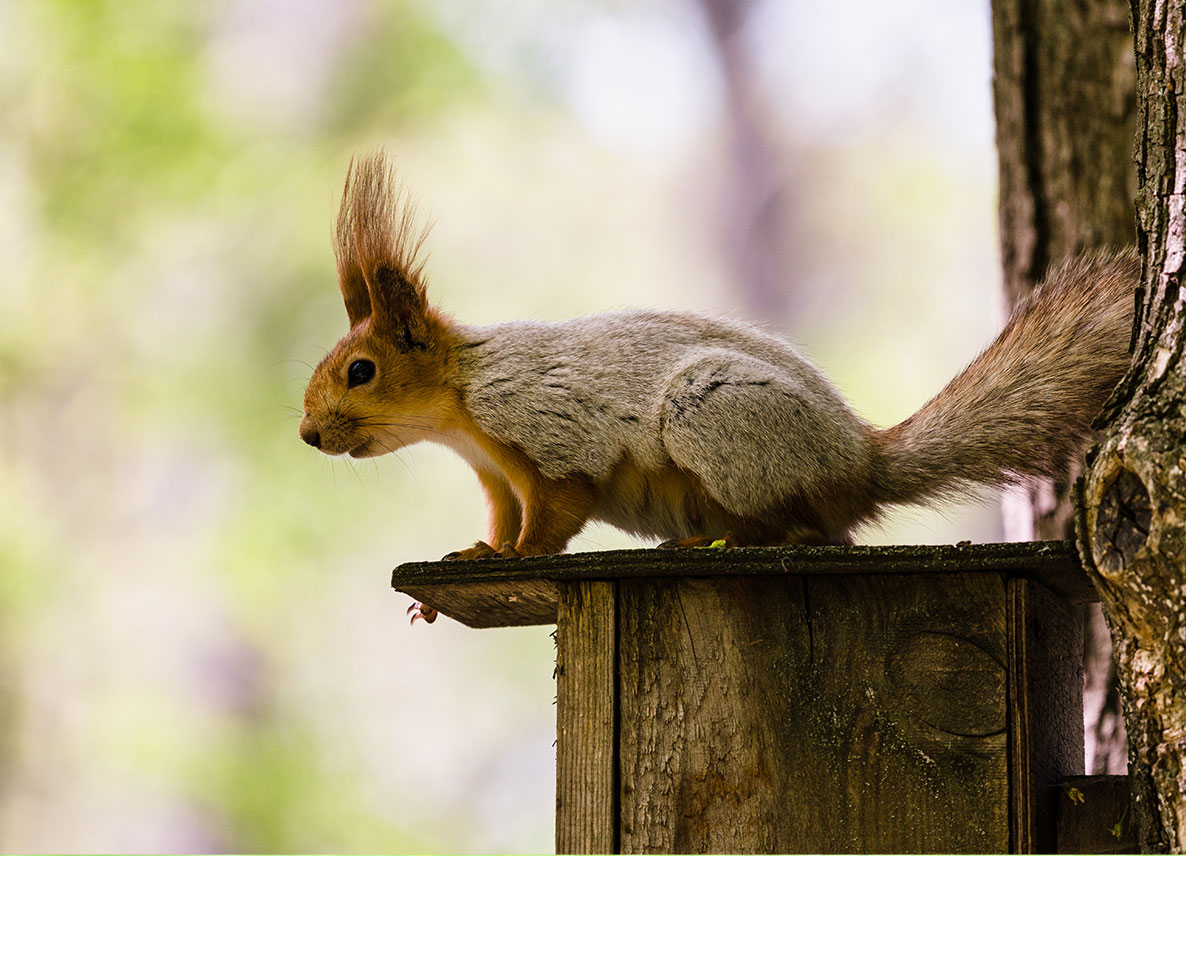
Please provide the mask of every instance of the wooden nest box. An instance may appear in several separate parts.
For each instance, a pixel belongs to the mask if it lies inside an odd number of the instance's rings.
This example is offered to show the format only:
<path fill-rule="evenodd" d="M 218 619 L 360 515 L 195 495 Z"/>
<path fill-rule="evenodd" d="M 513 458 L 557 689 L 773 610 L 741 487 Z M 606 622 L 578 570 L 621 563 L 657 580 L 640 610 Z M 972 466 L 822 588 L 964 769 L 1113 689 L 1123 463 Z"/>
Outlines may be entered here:
<path fill-rule="evenodd" d="M 620 551 L 494 561 L 405 564 L 394 571 L 393 587 L 474 628 L 556 623 L 558 632 L 557 850 L 561 852 L 833 853 L 989 853 L 1053 851 L 1068 838 L 1059 832 L 1059 784 L 1083 773 L 1081 604 L 1095 596 L 1066 542 L 948 547 L 811 547 Z"/>

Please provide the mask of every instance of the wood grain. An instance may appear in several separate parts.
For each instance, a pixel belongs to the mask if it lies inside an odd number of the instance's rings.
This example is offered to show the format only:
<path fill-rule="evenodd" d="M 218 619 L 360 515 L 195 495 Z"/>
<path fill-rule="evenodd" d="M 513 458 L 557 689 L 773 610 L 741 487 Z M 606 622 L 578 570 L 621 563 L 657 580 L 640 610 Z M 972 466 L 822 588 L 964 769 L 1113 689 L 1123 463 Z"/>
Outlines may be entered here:
<path fill-rule="evenodd" d="M 782 725 L 787 699 L 794 691 L 793 670 L 785 661 L 789 643 L 805 649 L 809 640 L 800 579 L 728 579 L 634 580 L 620 582 L 621 798 L 621 848 L 624 853 L 714 852 L 719 853 L 784 851 L 784 825 L 797 826 L 782 803 L 789 774 Z"/>
<path fill-rule="evenodd" d="M 393 583 L 395 589 L 472 628 L 481 629 L 555 624 L 557 620 L 560 586 L 555 580 L 524 575 L 508 579 L 495 575 L 458 581 L 450 578 L 447 571 L 441 574 L 441 582 L 410 577 Z"/>
<path fill-rule="evenodd" d="M 616 615 L 615 583 L 603 581 L 577 581 L 561 586 L 557 640 L 557 748 L 556 853 L 610 854 L 618 850 L 617 761 Z"/>
<path fill-rule="evenodd" d="M 1009 847 L 1005 663 L 1008 652 L 1004 584 L 1000 577 L 972 575 L 933 579 L 908 575 L 657 581 L 624 579 L 620 584 L 621 784 L 622 852 L 1005 852 Z"/>
<path fill-rule="evenodd" d="M 1082 682 L 1082 612 L 1028 579 L 1011 579 L 1008 584 L 1010 675 L 1009 681 L 1012 850 L 1019 853 L 1054 852 L 1057 847 L 1057 808 L 1053 789 L 1063 778 L 1083 774 L 1083 712 L 1081 691 L 1076 689 Z"/>

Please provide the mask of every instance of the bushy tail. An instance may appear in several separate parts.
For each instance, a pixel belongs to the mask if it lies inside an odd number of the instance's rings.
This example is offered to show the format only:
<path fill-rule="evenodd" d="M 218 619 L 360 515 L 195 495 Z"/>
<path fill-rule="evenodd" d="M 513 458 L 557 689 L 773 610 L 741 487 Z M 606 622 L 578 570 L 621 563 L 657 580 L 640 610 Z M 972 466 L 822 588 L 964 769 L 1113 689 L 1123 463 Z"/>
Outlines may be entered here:
<path fill-rule="evenodd" d="M 1134 250 L 1077 258 L 1058 267 L 1017 306 L 999 337 L 917 413 L 896 426 L 880 433 L 881 457 L 873 485 L 880 502 L 911 502 L 931 498 L 975 484 L 993 485 L 1023 477 L 1052 474 L 1090 439 L 1091 423 L 1129 366 L 1135 289 L 1139 281 L 1140 263 Z"/>

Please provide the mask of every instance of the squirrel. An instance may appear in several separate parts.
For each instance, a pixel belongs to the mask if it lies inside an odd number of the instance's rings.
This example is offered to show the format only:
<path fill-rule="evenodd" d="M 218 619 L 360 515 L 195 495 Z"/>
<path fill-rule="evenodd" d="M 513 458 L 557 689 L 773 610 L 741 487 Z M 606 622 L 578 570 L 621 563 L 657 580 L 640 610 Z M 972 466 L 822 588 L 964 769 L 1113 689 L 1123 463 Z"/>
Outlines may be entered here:
<path fill-rule="evenodd" d="M 1015 307 L 1000 335 L 920 410 L 892 428 L 878 429 L 858 417 L 823 374 L 785 341 L 744 323 L 692 313 L 626 309 L 560 322 L 514 321 L 478 328 L 456 322 L 428 301 L 416 215 L 381 149 L 351 160 L 334 230 L 334 252 L 350 330 L 317 366 L 306 389 L 299 437 L 325 454 L 373 457 L 425 440 L 450 446 L 474 469 L 490 504 L 488 537 L 446 559 L 559 554 L 590 519 L 602 520 L 635 535 L 695 547 L 727 535 L 729 545 L 851 544 L 854 528 L 874 520 L 887 505 L 924 502 L 974 487 L 1051 474 L 1090 440 L 1092 420 L 1128 368 L 1139 260 L 1133 249 L 1078 257 L 1057 267 Z"/>

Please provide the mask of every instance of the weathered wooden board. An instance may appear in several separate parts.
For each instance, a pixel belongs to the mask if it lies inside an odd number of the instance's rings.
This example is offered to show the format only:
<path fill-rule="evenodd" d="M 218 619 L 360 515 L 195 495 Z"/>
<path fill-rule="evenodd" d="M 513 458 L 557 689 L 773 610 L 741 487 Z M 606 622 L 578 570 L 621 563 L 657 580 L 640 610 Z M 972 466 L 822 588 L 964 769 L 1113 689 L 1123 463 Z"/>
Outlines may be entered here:
<path fill-rule="evenodd" d="M 836 802 L 835 838 L 828 850 L 871 852 L 1003 853 L 1009 849 L 1006 664 L 1008 654 L 1004 580 L 997 574 L 971 574 L 944 576 L 811 577 L 808 584 L 817 650 L 831 655 L 824 662 L 826 696 L 820 702 L 837 710 L 831 731 L 824 717 L 811 738 L 813 752 L 827 752 L 836 764 L 835 782 L 824 775 L 820 783 Z"/>
<path fill-rule="evenodd" d="M 407 594 L 417 601 L 434 607 L 441 613 L 476 629 L 553 624 L 557 622 L 559 599 L 559 584 L 551 579 L 527 576 L 508 579 L 494 575 L 477 581 L 469 580 L 436 583 L 417 579 L 392 581 L 396 590 Z"/>
<path fill-rule="evenodd" d="M 393 585 L 471 627 L 557 622 L 557 851 L 563 853 L 743 852 L 980 853 L 1052 851 L 1059 845 L 1057 784 L 1083 771 L 1079 610 L 1090 591 L 1069 543 L 1034 543 L 1015 546 L 638 550 L 527 559 L 407 564 L 394 571 Z"/>
<path fill-rule="evenodd" d="M 634 549 L 515 559 L 406 563 L 393 570 L 392 587 L 474 628 L 555 623 L 560 583 L 575 580 L 613 579 L 645 576 L 692 577 L 700 576 L 987 572 L 1003 573 L 1037 579 L 1066 599 L 1079 602 L 1095 599 L 1094 589 L 1081 570 L 1072 542 L 1042 542 L 944 546 L 897 546 L 837 547 L 803 546 L 714 549 Z"/>
<path fill-rule="evenodd" d="M 1082 695 L 1082 611 L 1027 579 L 1008 580 L 1010 745 L 1013 850 L 1020 853 L 1053 852 L 1057 850 L 1057 808 L 1054 788 L 1064 777 L 1082 775 L 1084 762 L 1084 737 Z"/>
<path fill-rule="evenodd" d="M 786 737 L 796 713 L 794 701 L 801 686 L 793 653 L 811 648 L 800 578 L 625 580 L 619 584 L 620 635 L 619 644 L 621 800 L 621 852 L 632 853 L 790 851 L 788 830 L 800 825 L 787 801 L 794 756 Z"/>
<path fill-rule="evenodd" d="M 616 587 L 611 581 L 581 581 L 565 584 L 561 594 L 557 641 L 557 779 L 555 844 L 557 853 L 607 854 L 618 851 Z"/>
<path fill-rule="evenodd" d="M 622 852 L 1005 852 L 1009 846 L 1006 672 L 1008 630 L 1003 579 L 988 575 L 924 578 L 910 575 L 697 580 L 622 580 L 619 585 L 619 653 Z"/>

